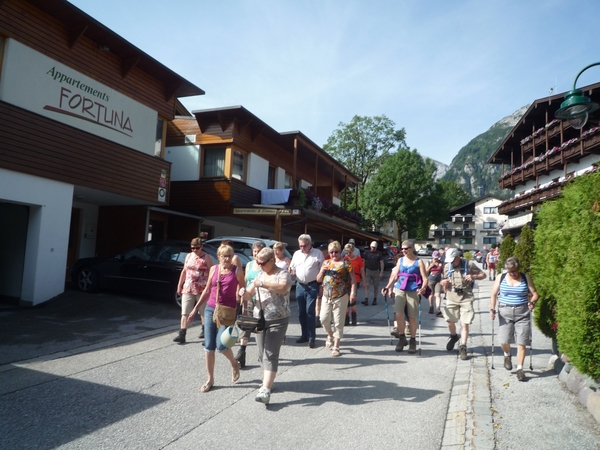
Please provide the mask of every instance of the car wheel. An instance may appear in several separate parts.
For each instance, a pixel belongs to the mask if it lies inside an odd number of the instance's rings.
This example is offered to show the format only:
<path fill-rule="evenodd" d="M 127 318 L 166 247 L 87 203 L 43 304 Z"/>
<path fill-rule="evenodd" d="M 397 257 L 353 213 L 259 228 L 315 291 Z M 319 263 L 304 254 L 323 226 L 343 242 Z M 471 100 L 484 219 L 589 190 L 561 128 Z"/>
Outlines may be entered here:
<path fill-rule="evenodd" d="M 182 296 L 178 294 L 176 288 L 174 294 L 174 299 L 176 304 L 180 309 L 182 305 Z"/>
<path fill-rule="evenodd" d="M 77 273 L 76 281 L 77 287 L 80 291 L 85 292 L 94 292 L 97 288 L 98 281 L 96 272 L 90 267 L 82 267 Z"/>

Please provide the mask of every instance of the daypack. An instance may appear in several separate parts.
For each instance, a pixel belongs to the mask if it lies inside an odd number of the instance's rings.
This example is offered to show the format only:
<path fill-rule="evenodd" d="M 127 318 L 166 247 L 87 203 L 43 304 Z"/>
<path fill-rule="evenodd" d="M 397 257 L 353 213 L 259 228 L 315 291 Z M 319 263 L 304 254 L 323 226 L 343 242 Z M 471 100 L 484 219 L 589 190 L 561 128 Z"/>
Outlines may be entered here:
<path fill-rule="evenodd" d="M 465 272 L 462 274 L 466 276 L 468 273 L 468 261 L 465 259 L 462 260 L 463 264 L 463 271 Z M 454 271 L 454 267 L 450 261 L 449 265 L 449 269 L 446 275 L 448 279 L 449 278 L 450 278 L 453 271 Z M 471 287 L 475 286 L 474 285 L 474 280 L 471 284 Z"/>
<path fill-rule="evenodd" d="M 520 274 L 522 278 L 525 282 L 526 287 L 528 287 L 528 284 L 526 274 L 521 272 Z M 503 272 L 500 279 L 500 284 L 504 280 L 508 272 Z"/>

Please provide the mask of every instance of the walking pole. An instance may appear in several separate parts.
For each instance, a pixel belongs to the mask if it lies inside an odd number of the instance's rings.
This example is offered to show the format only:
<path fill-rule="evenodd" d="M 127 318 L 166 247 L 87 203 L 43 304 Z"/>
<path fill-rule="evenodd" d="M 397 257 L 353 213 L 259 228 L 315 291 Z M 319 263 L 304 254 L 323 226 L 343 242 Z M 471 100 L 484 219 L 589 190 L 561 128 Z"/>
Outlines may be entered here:
<path fill-rule="evenodd" d="M 492 330 L 491 357 L 491 368 L 494 369 L 495 369 L 494 364 L 494 325 L 495 319 L 492 319 Z"/>
<path fill-rule="evenodd" d="M 532 323 L 532 311 L 530 310 L 529 309 L 530 328 L 530 367 L 529 367 L 531 371 L 533 371 L 532 358 Z"/>
<path fill-rule="evenodd" d="M 421 356 L 421 300 L 422 296 L 420 295 L 418 296 L 419 300 L 418 317 L 418 341 L 419 339 L 418 348 L 418 355 Z"/>
<path fill-rule="evenodd" d="M 388 326 L 388 331 L 390 335 L 390 344 L 393 345 L 393 341 L 391 335 L 391 329 L 390 325 L 389 312 L 387 298 L 387 289 L 386 292 L 384 295 L 384 299 L 386 310 L 386 315 Z"/>

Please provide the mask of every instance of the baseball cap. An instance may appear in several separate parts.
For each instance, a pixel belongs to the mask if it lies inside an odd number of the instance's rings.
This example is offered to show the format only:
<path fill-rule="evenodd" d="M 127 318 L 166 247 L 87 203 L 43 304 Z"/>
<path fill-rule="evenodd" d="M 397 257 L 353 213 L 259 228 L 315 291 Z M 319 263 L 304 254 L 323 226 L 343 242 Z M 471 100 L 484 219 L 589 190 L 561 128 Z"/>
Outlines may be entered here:
<path fill-rule="evenodd" d="M 454 260 L 456 257 L 460 256 L 460 251 L 456 248 L 452 248 L 448 250 L 447 255 L 447 260 L 450 261 Z"/>
<path fill-rule="evenodd" d="M 353 239 L 349 239 L 348 243 L 355 244 L 355 240 Z"/>
<path fill-rule="evenodd" d="M 376 241 L 372 241 L 370 245 L 370 247 L 375 247 L 375 249 L 378 245 Z"/>

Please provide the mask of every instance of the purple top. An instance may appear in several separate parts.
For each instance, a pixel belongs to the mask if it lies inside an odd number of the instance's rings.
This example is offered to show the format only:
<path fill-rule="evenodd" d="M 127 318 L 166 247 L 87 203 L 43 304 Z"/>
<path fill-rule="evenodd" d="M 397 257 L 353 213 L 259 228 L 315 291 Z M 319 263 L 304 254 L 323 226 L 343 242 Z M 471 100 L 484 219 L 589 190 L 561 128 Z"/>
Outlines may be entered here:
<path fill-rule="evenodd" d="M 221 286 L 219 294 L 219 303 L 225 306 L 237 308 L 236 297 L 238 285 L 238 281 L 236 276 L 237 266 L 232 265 L 232 269 L 229 273 L 220 275 L 220 284 Z M 210 281 L 211 288 L 210 295 L 207 306 L 214 308 L 216 305 L 217 279 L 220 267 L 221 266 L 216 264 L 212 279 Z"/>

